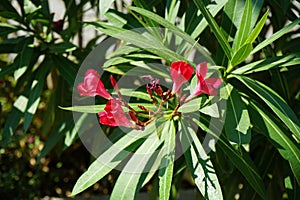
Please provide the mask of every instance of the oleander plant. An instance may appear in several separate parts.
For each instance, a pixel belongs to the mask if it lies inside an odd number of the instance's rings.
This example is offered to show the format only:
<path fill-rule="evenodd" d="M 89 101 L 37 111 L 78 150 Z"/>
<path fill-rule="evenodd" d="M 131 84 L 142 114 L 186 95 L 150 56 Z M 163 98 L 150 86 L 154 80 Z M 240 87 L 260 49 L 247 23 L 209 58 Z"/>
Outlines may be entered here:
<path fill-rule="evenodd" d="M 0 74 L 1 82 L 0 111 L 1 115 L 0 184 L 0 195 L 11 199 L 40 197 L 45 195 L 72 196 L 100 193 L 109 195 L 109 199 L 139 199 L 139 193 L 149 192 L 149 199 L 179 199 L 182 190 L 194 188 L 197 192 L 194 198 L 211 200 L 230 199 L 300 199 L 300 49 L 299 30 L 300 2 L 296 0 L 197 0 L 189 1 L 169 0 L 165 1 L 155 0 L 151 1 L 137 0 L 128 1 L 114 0 L 62 0 L 66 9 L 63 19 L 55 22 L 47 1 L 31 0 L 2 0 L 0 7 L 0 47 L 1 59 Z M 86 28 L 92 29 L 96 36 L 83 44 Z M 96 13 L 97 20 L 85 20 L 84 15 L 91 10 Z M 50 184 L 56 191 L 51 191 L 44 189 Z"/>

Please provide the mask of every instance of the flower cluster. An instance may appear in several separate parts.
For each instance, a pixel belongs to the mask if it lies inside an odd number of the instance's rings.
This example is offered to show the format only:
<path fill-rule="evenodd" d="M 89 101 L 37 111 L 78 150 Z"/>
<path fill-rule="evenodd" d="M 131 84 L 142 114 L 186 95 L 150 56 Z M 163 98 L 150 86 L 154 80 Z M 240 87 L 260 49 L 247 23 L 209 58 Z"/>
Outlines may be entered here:
<path fill-rule="evenodd" d="M 160 114 L 163 105 L 176 95 L 177 99 L 177 105 L 171 114 L 173 116 L 180 114 L 177 111 L 180 105 L 189 101 L 193 98 L 202 94 L 216 96 L 216 89 L 221 85 L 221 78 L 205 78 L 208 70 L 207 64 L 205 61 L 196 66 L 196 75 L 198 80 L 197 85 L 192 93 L 187 98 L 185 95 L 181 96 L 182 90 L 182 85 L 186 82 L 190 80 L 194 72 L 194 67 L 183 61 L 178 61 L 171 64 L 170 74 L 173 81 L 172 90 L 168 89 L 165 92 L 159 83 L 159 79 L 156 79 L 150 76 L 143 76 L 150 81 L 146 86 L 146 89 L 152 101 L 155 105 L 159 103 L 156 111 L 150 111 L 145 106 L 139 105 L 138 107 L 142 110 L 148 113 L 146 117 L 144 114 L 135 110 L 125 102 L 119 90 L 116 80 L 111 75 L 110 81 L 118 95 L 118 97 L 113 97 L 106 89 L 97 72 L 91 69 L 87 71 L 84 78 L 84 82 L 80 83 L 77 88 L 81 96 L 100 96 L 108 100 L 103 112 L 98 113 L 100 123 L 109 126 L 121 126 L 134 128 L 139 130 L 151 122 L 156 116 Z M 148 118 L 146 122 L 142 122 L 137 118 L 141 116 Z M 154 96 L 154 95 L 158 96 L 160 100 L 158 103 Z M 126 107 L 129 111 L 125 113 L 123 107 Z"/>

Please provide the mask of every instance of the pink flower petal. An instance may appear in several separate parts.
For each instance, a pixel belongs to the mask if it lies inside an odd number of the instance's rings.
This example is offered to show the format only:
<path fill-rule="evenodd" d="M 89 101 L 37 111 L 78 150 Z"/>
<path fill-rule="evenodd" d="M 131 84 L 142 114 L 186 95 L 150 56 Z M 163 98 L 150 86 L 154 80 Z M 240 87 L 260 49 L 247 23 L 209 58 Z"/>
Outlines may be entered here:
<path fill-rule="evenodd" d="M 131 122 L 128 118 L 126 114 L 122 108 L 120 104 L 120 101 L 116 99 L 112 99 L 108 101 L 104 109 L 106 111 L 104 112 L 99 112 L 98 115 L 100 119 L 100 123 L 105 125 L 112 126 L 120 126 L 131 127 Z"/>
<path fill-rule="evenodd" d="M 173 82 L 173 86 L 172 91 L 178 93 L 180 90 L 182 85 L 190 79 L 194 71 L 194 68 L 187 63 L 183 61 L 172 62 L 171 67 L 170 74 L 174 83 Z"/>
<path fill-rule="evenodd" d="M 84 81 L 77 86 L 77 89 L 80 95 L 83 96 L 97 96 L 97 95 L 107 99 L 112 99 L 111 95 L 108 93 L 104 86 L 104 85 L 100 79 L 100 77 L 98 73 L 94 70 L 93 69 L 89 69 L 85 74 Z"/>

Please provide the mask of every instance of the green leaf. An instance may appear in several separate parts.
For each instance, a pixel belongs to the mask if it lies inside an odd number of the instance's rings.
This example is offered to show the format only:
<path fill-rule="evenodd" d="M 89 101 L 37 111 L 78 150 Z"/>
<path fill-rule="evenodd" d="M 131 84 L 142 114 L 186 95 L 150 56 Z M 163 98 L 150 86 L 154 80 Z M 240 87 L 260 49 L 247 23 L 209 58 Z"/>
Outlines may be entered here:
<path fill-rule="evenodd" d="M 196 112 L 194 111 L 199 111 L 201 104 L 201 102 L 202 98 L 200 97 L 201 98 L 197 98 L 193 99 L 190 101 L 186 103 L 185 103 L 179 107 L 178 112 L 187 113 Z"/>
<path fill-rule="evenodd" d="M 227 102 L 226 113 L 225 126 L 225 130 L 228 140 L 235 143 L 239 145 L 244 144 L 249 144 L 251 139 L 250 124 L 250 120 L 247 108 L 240 95 L 236 89 L 234 88 L 229 84 L 227 84 L 225 88 L 227 92 L 228 97 Z"/>
<path fill-rule="evenodd" d="M 257 61 L 244 66 L 234 70 L 232 73 L 237 74 L 250 74 L 252 73 L 264 71 L 275 68 L 287 67 L 295 65 L 296 66 L 300 64 L 300 53 L 290 53 L 292 54 L 282 56 L 269 58 Z"/>
<path fill-rule="evenodd" d="M 251 20 L 252 14 L 252 0 L 246 0 L 246 1 L 241 19 L 239 28 L 238 28 L 234 39 L 232 48 L 234 52 L 237 52 L 240 48 L 240 47 L 244 45 L 249 33 L 250 29 Z"/>
<path fill-rule="evenodd" d="M 273 34 L 268 38 L 262 42 L 257 45 L 252 51 L 251 54 L 253 54 L 257 52 L 270 44 L 281 37 L 285 34 L 287 33 L 293 28 L 297 25 L 299 24 L 300 20 L 299 18 L 291 23 L 285 26 L 285 27 Z"/>
<path fill-rule="evenodd" d="M 51 44 L 49 47 L 49 52 L 52 53 L 60 54 L 62 53 L 71 52 L 77 49 L 77 48 L 78 47 L 73 44 L 69 42 L 60 42 L 62 43 Z"/>
<path fill-rule="evenodd" d="M 267 9 L 267 11 L 262 17 L 258 23 L 257 23 L 255 27 L 250 34 L 245 43 L 249 43 L 252 44 L 258 36 L 262 29 L 265 24 L 266 20 L 268 16 L 269 11 Z"/>
<path fill-rule="evenodd" d="M 34 115 L 38 107 L 40 99 L 41 94 L 44 88 L 44 84 L 49 71 L 53 64 L 51 59 L 45 58 L 37 70 L 35 78 L 32 82 L 29 94 L 30 93 L 24 117 L 24 123 L 23 127 L 25 132 L 27 131 L 30 125 Z"/>
<path fill-rule="evenodd" d="M 277 122 L 275 118 L 270 114 L 264 110 L 262 110 L 259 106 L 252 102 L 250 104 L 251 108 L 252 106 L 253 111 L 251 119 L 252 119 L 254 124 L 258 126 L 260 129 L 262 134 L 263 134 L 269 139 L 279 152 L 282 156 L 285 159 L 289 161 L 292 170 L 299 185 L 300 185 L 300 151 L 299 146 L 297 147 L 290 138 L 286 133 L 285 129 L 281 124 Z"/>
<path fill-rule="evenodd" d="M 0 36 L 5 36 L 9 34 L 17 31 L 18 29 L 19 31 L 19 27 L 14 26 L 9 24 L 3 23 L 0 22 Z"/>
<path fill-rule="evenodd" d="M 37 158 L 37 161 L 40 162 L 40 160 L 48 154 L 55 146 L 65 135 L 66 131 L 67 132 L 74 127 L 74 122 L 72 117 L 70 116 L 68 116 L 65 120 L 58 124 L 58 125 L 50 135 L 47 139 L 45 143 L 43 148 Z"/>
<path fill-rule="evenodd" d="M 159 194 L 160 200 L 169 200 L 170 196 L 171 187 L 172 181 L 174 164 L 175 154 L 175 148 L 176 130 L 174 125 L 174 121 L 167 121 L 164 125 L 161 138 L 165 141 L 164 142 L 162 158 L 159 173 L 158 171 L 159 181 Z"/>
<path fill-rule="evenodd" d="M 171 23 L 174 24 L 178 15 L 178 13 L 180 5 L 180 0 L 167 0 L 167 2 L 165 12 L 165 19 Z"/>
<path fill-rule="evenodd" d="M 101 105 L 95 105 L 79 106 L 67 107 L 63 107 L 59 106 L 60 109 L 61 107 L 61 109 L 75 112 L 90 113 L 96 113 L 103 112 L 104 110 L 105 104 Z"/>
<path fill-rule="evenodd" d="M 194 122 L 201 128 L 216 139 L 218 140 L 217 145 L 227 156 L 228 158 L 232 163 L 241 173 L 246 179 L 256 192 L 264 199 L 265 195 L 265 189 L 264 184 L 253 162 L 250 157 L 248 152 L 244 151 L 243 150 L 242 154 L 233 148 L 231 144 L 227 141 L 225 137 L 221 135 L 220 137 L 215 133 L 219 133 L 221 132 L 220 128 L 222 128 L 222 122 L 213 121 L 215 122 L 210 124 L 210 120 L 201 116 L 201 118 L 204 122 L 204 123 L 199 121 L 194 118 Z"/>
<path fill-rule="evenodd" d="M 14 106 L 11 112 L 8 114 L 7 119 L 5 123 L 2 135 L 2 146 L 5 147 L 6 147 L 10 139 L 13 135 L 16 129 L 19 124 L 21 119 L 24 114 L 28 100 L 28 98 L 22 95 L 20 95 L 14 103 Z"/>
<path fill-rule="evenodd" d="M 238 79 L 240 81 L 251 90 L 270 107 L 273 111 L 284 123 L 299 140 L 300 138 L 300 123 L 292 109 L 289 106 L 277 93 L 270 88 L 263 84 L 250 78 L 244 76 L 234 75 L 234 77 Z"/>
<path fill-rule="evenodd" d="M 201 12 L 208 23 L 208 24 L 212 30 L 222 48 L 225 54 L 230 61 L 232 57 L 232 50 L 226 38 L 222 32 L 218 25 L 210 13 L 205 6 L 202 0 L 194 0 L 194 2 L 198 8 Z"/>
<path fill-rule="evenodd" d="M 108 11 L 112 4 L 115 0 L 102 0 L 100 1 L 99 2 L 99 13 L 101 17 L 103 17 L 107 11 Z"/>
<path fill-rule="evenodd" d="M 78 66 L 78 65 L 61 55 L 54 55 L 51 57 L 56 67 L 62 76 L 71 87 L 75 86 L 74 85 L 75 79 L 77 74 Z"/>
<path fill-rule="evenodd" d="M 188 42 L 188 43 L 196 48 L 198 52 L 199 52 L 206 57 L 204 58 L 210 59 L 210 57 L 208 53 L 189 35 L 168 21 L 156 14 L 152 12 L 136 7 L 129 7 L 129 9 L 134 11 L 142 15 L 150 18 L 159 24 L 171 31 L 173 31 L 171 32 L 177 36 L 178 36 L 186 42 Z M 214 63 L 213 60 L 208 60 L 208 62 Z M 185 59 L 180 59 L 183 60 Z"/>
<path fill-rule="evenodd" d="M 95 183 L 106 175 L 114 168 L 120 164 L 124 159 L 130 155 L 130 152 L 124 149 L 138 140 L 148 136 L 149 135 L 154 132 L 156 128 L 155 123 L 150 123 L 145 129 L 144 131 L 133 130 L 126 134 L 115 143 L 103 153 L 91 164 L 86 172 L 80 176 L 75 185 L 72 191 L 72 196 L 73 196 L 83 191 Z"/>
<path fill-rule="evenodd" d="M 202 17 L 200 20 L 200 22 L 198 22 L 198 19 L 201 17 L 199 16 L 196 16 L 190 20 L 196 20 L 197 25 L 194 29 L 194 27 L 189 28 L 190 26 L 191 25 L 187 25 L 187 27 L 185 30 L 186 32 L 190 32 L 191 30 L 191 37 L 195 39 L 196 38 L 200 35 L 207 26 L 208 24 L 206 20 Z M 208 5 L 207 4 L 207 8 L 213 17 L 217 15 L 217 14 L 224 6 L 227 2 L 227 0 L 217 0 L 212 3 Z M 186 14 L 188 14 L 189 10 L 188 11 L 187 9 Z M 189 21 L 186 22 L 190 23 Z M 194 6 L 194 4 L 191 5 Z M 196 11 L 197 13 L 197 10 Z"/>
<path fill-rule="evenodd" d="M 108 25 L 105 23 L 98 21 L 99 22 L 94 22 L 86 23 L 94 26 L 100 31 L 115 38 L 126 41 L 127 42 L 135 45 L 147 51 L 159 56 L 168 61 L 171 61 L 184 60 L 184 59 L 181 55 L 177 54 L 166 47 L 159 41 L 157 41 L 157 39 L 152 36 L 148 34 L 143 34 L 130 30 L 128 30 Z"/>
<path fill-rule="evenodd" d="M 34 6 L 36 5 L 32 3 L 31 0 L 24 0 L 24 6 L 23 4 L 24 8 L 25 14 L 29 14 L 32 13 L 41 8 L 40 6 L 38 7 Z"/>
<path fill-rule="evenodd" d="M 219 108 L 217 103 L 213 103 L 213 104 L 206 106 L 200 109 L 199 111 L 202 113 L 215 118 L 219 118 L 221 116 L 220 113 Z"/>
<path fill-rule="evenodd" d="M 143 173 L 147 173 L 147 164 L 159 146 L 161 145 L 162 141 L 159 140 L 157 136 L 153 133 L 154 138 L 149 135 L 143 143 L 134 153 L 122 171 L 116 182 L 110 198 L 113 199 L 119 199 L 134 200 L 136 194 L 140 188 L 137 186 L 140 186 L 139 181 Z"/>
<path fill-rule="evenodd" d="M 232 66 L 235 66 L 241 63 L 241 62 L 245 61 L 245 59 L 249 56 L 252 49 L 252 44 L 248 43 L 245 43 L 247 44 L 242 45 L 234 54 L 231 61 L 230 61 Z"/>
<path fill-rule="evenodd" d="M 69 130 L 65 133 L 65 138 L 64 142 L 65 148 L 70 147 L 74 141 L 78 138 L 78 133 L 81 133 L 84 128 L 85 125 L 89 118 L 87 113 L 83 113 L 78 119 L 77 121 L 76 119 L 76 124 Z"/>
<path fill-rule="evenodd" d="M 218 200 L 223 199 L 221 188 L 215 171 L 209 156 L 206 153 L 197 136 L 195 131 L 190 125 L 183 120 L 179 124 L 179 128 L 180 140 L 184 154 L 187 164 L 194 179 L 195 183 L 205 199 L 210 200 Z"/>

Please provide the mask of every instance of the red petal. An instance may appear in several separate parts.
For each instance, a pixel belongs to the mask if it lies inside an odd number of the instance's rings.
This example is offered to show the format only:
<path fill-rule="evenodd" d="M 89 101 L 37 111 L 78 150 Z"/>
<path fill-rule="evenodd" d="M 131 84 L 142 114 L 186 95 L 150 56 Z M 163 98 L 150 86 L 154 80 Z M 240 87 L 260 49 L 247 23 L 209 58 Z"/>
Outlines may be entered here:
<path fill-rule="evenodd" d="M 111 95 L 107 92 L 101 80 L 99 75 L 95 70 L 91 69 L 88 69 L 86 73 L 84 78 L 84 82 L 79 84 L 77 88 L 81 96 L 95 96 L 97 95 L 107 99 L 112 99 Z"/>
<path fill-rule="evenodd" d="M 171 65 L 170 75 L 171 75 L 173 82 L 174 80 L 173 88 L 172 90 L 176 92 L 178 92 L 181 87 L 183 83 L 187 82 L 191 77 L 194 71 L 194 68 L 187 63 L 183 61 L 176 61 L 178 62 L 173 62 Z"/>

